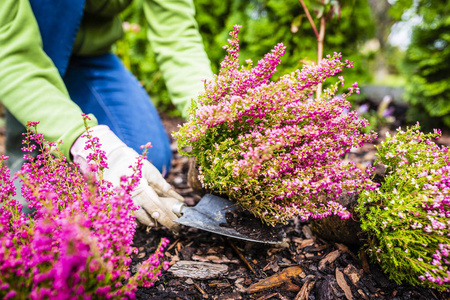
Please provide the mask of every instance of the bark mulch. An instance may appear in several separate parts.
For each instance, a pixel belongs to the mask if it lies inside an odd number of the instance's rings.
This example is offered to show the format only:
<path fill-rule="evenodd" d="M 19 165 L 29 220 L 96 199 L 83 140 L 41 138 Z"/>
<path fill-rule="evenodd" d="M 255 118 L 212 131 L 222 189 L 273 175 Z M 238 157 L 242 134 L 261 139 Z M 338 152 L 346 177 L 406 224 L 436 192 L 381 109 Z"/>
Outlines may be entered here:
<path fill-rule="evenodd" d="M 390 280 L 376 264 L 369 263 L 363 252 L 356 247 L 325 240 L 313 234 L 309 222 L 294 220 L 282 228 L 286 235 L 283 245 L 276 246 L 242 241 L 183 226 L 179 234 L 174 234 L 163 228 L 155 228 L 148 231 L 140 228 L 135 234 L 134 245 L 139 248 L 139 253 L 133 257 L 133 271 L 137 270 L 139 263 L 153 253 L 161 237 L 168 237 L 171 242 L 165 254 L 171 266 L 151 288 L 139 288 L 136 295 L 138 299 L 255 299 L 259 300 L 272 299 L 320 300 L 337 299 L 427 299 L 450 299 L 450 294 L 408 285 L 399 285 Z M 167 179 L 186 200 L 189 205 L 194 205 L 201 198 L 187 185 L 188 159 L 177 154 L 173 143 L 174 157 L 173 166 Z M 371 145 L 351 154 L 349 158 L 363 165 L 375 158 Z M 164 122 L 168 132 L 176 131 L 176 126 L 182 120 L 165 117 Z"/>

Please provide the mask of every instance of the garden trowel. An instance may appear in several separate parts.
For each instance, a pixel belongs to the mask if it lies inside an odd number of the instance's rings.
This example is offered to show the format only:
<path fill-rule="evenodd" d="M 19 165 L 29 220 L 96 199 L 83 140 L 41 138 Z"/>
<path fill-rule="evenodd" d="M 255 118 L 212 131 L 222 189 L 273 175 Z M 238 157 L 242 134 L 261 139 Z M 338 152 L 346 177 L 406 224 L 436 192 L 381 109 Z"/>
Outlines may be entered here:
<path fill-rule="evenodd" d="M 175 205 L 172 210 L 176 215 L 181 217 L 173 222 L 184 225 L 197 228 L 202 230 L 234 238 L 241 239 L 253 242 L 272 244 L 278 244 L 282 241 L 263 240 L 254 238 L 241 233 L 234 229 L 229 227 L 225 227 L 222 225 L 227 223 L 225 216 L 226 212 L 236 210 L 237 208 L 236 204 L 226 199 L 210 194 L 206 194 L 195 206 L 189 207 L 181 203 Z"/>

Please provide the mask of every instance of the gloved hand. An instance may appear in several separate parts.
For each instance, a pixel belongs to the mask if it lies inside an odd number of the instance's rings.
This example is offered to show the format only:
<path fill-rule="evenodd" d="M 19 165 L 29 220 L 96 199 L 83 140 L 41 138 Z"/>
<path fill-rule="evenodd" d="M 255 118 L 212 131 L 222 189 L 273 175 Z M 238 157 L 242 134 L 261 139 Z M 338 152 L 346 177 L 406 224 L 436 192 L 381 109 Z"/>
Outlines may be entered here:
<path fill-rule="evenodd" d="M 132 198 L 135 204 L 140 207 L 136 214 L 137 220 L 141 223 L 148 226 L 157 226 L 158 223 L 174 231 L 179 231 L 179 225 L 172 221 L 178 218 L 172 211 L 173 205 L 178 206 L 184 202 L 183 197 L 174 191 L 170 184 L 167 183 L 157 168 L 152 165 L 148 160 L 143 160 L 142 177 L 138 185 L 132 193 Z M 139 154 L 135 151 L 127 146 L 105 125 L 98 125 L 90 129 L 92 137 L 98 137 L 101 150 L 105 151 L 108 165 L 108 169 L 104 169 L 103 177 L 115 186 L 120 186 L 120 178 L 124 175 L 128 176 L 132 174 L 132 169 L 128 167 L 136 164 Z M 92 150 L 85 150 L 87 138 L 82 135 L 75 141 L 70 150 L 73 157 L 73 161 L 79 164 L 83 173 L 89 172 L 87 157 Z"/>

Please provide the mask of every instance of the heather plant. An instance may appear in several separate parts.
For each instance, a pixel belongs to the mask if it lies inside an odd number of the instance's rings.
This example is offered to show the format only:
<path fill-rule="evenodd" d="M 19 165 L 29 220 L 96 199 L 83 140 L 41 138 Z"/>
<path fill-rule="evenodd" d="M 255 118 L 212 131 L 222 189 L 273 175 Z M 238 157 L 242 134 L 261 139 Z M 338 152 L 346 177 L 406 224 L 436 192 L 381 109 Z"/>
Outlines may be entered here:
<path fill-rule="evenodd" d="M 27 217 L 21 212 L 22 206 L 13 198 L 16 193 L 10 177 L 10 172 L 4 164 L 7 157 L 0 156 L 0 296 L 4 299 L 70 299 L 83 298 L 88 299 L 135 298 L 134 293 L 138 285 L 149 287 L 168 266 L 167 262 L 161 260 L 168 240 L 164 238 L 153 255 L 143 264 L 135 275 L 131 276 L 129 269 L 131 262 L 130 255 L 136 250 L 131 246 L 136 224 L 133 212 L 136 208 L 130 196 L 130 192 L 137 184 L 141 176 L 141 169 L 146 149 L 133 168 L 134 173 L 130 177 L 124 176 L 120 187 L 114 188 L 110 183 L 103 179 L 102 172 L 107 166 L 106 159 L 98 140 L 87 131 L 89 142 L 85 147 L 93 150 L 88 162 L 93 176 L 84 177 L 75 163 L 68 163 L 62 155 L 55 155 L 58 145 L 54 143 L 47 143 L 41 134 L 36 132 L 37 122 L 30 122 L 23 146 L 26 162 L 17 174 L 23 182 L 22 195 L 29 201 L 29 205 L 33 210 L 32 217 Z M 36 157 L 30 154 L 35 150 L 39 150 Z"/>
<path fill-rule="evenodd" d="M 367 174 L 351 163 L 343 162 L 342 156 L 353 148 L 373 140 L 375 133 L 364 134 L 360 132 L 367 124 L 366 119 L 358 119 L 356 112 L 348 112 L 350 105 L 347 99 L 353 92 L 360 92 L 355 82 L 347 91 L 336 97 L 339 85 L 344 85 L 344 78 L 340 75 L 337 82 L 326 89 L 320 98 L 313 97 L 318 85 L 333 76 L 352 66 L 352 61 L 341 61 L 341 55 L 336 53 L 324 59 L 318 65 L 305 65 L 302 69 L 283 76 L 277 81 L 270 81 L 285 51 L 283 44 L 279 44 L 253 67 L 252 61 L 247 59 L 245 67 L 239 64 L 239 41 L 237 37 L 240 27 L 236 25 L 225 48 L 228 53 L 221 65 L 219 73 L 205 83 L 205 90 L 193 104 L 189 121 L 182 126 L 174 135 L 178 140 L 178 147 L 181 153 L 196 158 L 199 166 L 200 180 L 205 188 L 227 196 L 265 222 L 270 225 L 286 221 L 294 216 L 300 216 L 304 219 L 325 217 L 332 214 L 345 218 L 350 216 L 349 212 L 335 200 L 341 195 L 376 187 Z"/>
<path fill-rule="evenodd" d="M 387 134 L 386 140 L 377 147 L 378 153 L 378 162 L 386 167 L 386 175 L 382 184 L 376 190 L 367 190 L 360 194 L 356 210 L 359 214 L 362 223 L 361 228 L 368 233 L 368 252 L 374 261 L 378 261 L 391 278 L 398 283 L 407 282 L 413 285 L 419 285 L 435 288 L 439 290 L 448 290 L 450 286 L 450 264 L 448 260 L 450 248 L 450 159 L 447 147 L 437 145 L 432 141 L 441 135 L 438 129 L 433 133 L 425 134 L 421 132 L 418 124 L 403 131 L 399 129 L 394 137 Z"/>

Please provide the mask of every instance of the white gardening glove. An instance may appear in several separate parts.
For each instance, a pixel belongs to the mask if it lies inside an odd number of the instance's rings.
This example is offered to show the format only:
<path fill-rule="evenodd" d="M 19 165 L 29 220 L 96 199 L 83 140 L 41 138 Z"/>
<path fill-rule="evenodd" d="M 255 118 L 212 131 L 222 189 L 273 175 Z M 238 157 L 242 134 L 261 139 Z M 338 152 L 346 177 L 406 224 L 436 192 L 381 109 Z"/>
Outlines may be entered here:
<path fill-rule="evenodd" d="M 179 231 L 179 225 L 172 221 L 178 218 L 172 211 L 172 207 L 177 206 L 184 202 L 183 197 L 174 191 L 170 184 L 167 183 L 156 167 L 151 164 L 148 160 L 143 160 L 142 177 L 138 185 L 132 193 L 132 198 L 135 204 L 139 206 L 139 210 L 136 213 L 137 220 L 144 225 L 151 226 L 156 226 L 160 224 L 174 231 Z M 120 140 L 106 125 L 98 125 L 90 129 L 92 136 L 98 138 L 101 145 L 99 148 L 105 152 L 107 160 L 108 168 L 103 170 L 103 177 L 115 186 L 120 186 L 120 178 L 124 175 L 130 176 L 133 171 L 128 167 L 136 164 L 139 154 Z M 73 161 L 79 164 L 83 173 L 89 172 L 87 157 L 92 150 L 85 150 L 87 138 L 82 135 L 75 142 L 72 146 L 70 151 L 73 157 Z"/>

